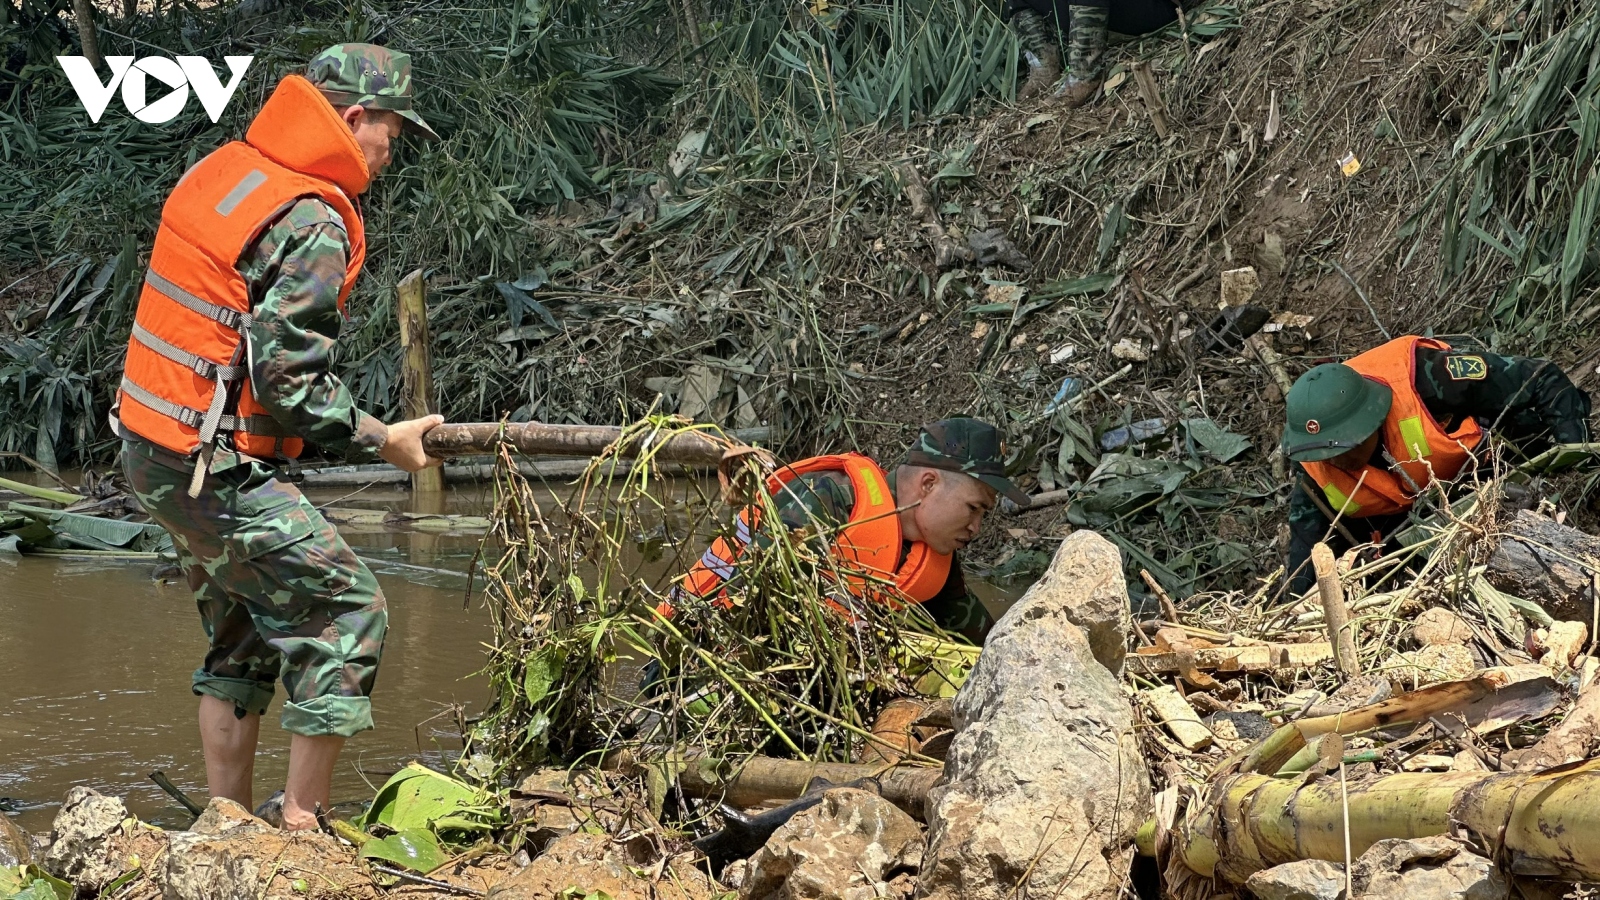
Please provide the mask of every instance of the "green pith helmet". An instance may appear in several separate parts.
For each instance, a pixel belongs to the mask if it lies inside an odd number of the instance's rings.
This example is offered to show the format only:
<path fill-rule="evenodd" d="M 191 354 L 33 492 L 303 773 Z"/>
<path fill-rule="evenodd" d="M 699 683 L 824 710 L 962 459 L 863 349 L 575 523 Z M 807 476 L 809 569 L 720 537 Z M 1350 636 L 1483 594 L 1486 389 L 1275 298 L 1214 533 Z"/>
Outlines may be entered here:
<path fill-rule="evenodd" d="M 1285 447 L 1290 458 L 1297 462 L 1314 462 L 1330 459 L 1358 446 L 1381 427 L 1391 407 L 1392 391 L 1386 386 L 1366 378 L 1345 364 L 1324 364 L 1311 369 L 1295 382 L 1286 399 Z"/>

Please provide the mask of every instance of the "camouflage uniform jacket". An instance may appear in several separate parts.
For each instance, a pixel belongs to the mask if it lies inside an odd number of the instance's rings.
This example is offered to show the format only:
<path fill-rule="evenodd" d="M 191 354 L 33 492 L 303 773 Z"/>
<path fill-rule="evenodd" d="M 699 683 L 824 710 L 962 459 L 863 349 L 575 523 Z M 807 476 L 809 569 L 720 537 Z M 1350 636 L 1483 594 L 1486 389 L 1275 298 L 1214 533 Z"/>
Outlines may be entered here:
<path fill-rule="evenodd" d="M 1515 446 L 1522 454 L 1533 456 L 1553 443 L 1575 443 L 1589 440 L 1590 399 L 1556 365 L 1544 360 L 1486 353 L 1420 348 L 1417 352 L 1416 387 L 1423 404 L 1441 425 L 1451 431 L 1466 417 L 1474 418 L 1482 427 Z M 1332 522 L 1305 489 L 1312 483 L 1301 466 L 1295 464 L 1289 512 L 1290 540 L 1288 563 L 1292 591 L 1302 592 L 1315 583 L 1307 561 L 1313 544 L 1325 539 Z M 1358 539 L 1365 540 L 1373 530 L 1385 534 L 1407 516 L 1398 515 L 1348 522 Z"/>
<path fill-rule="evenodd" d="M 802 475 L 788 482 L 787 488 L 774 498 L 780 520 L 792 531 L 820 523 L 831 529 L 837 529 L 848 521 L 855 504 L 854 490 L 848 475 L 842 471 L 819 471 Z M 922 606 L 942 628 L 962 635 L 979 645 L 995 623 L 979 598 L 966 586 L 958 554 L 953 558 L 949 577 L 942 589 Z M 895 490 L 896 470 L 890 470 L 888 477 L 891 493 Z M 902 547 L 901 560 L 905 557 L 910 541 Z"/>
<path fill-rule="evenodd" d="M 249 288 L 254 319 L 248 337 L 250 378 L 254 395 L 278 422 L 317 447 L 325 455 L 352 463 L 375 462 L 388 434 L 385 425 L 360 410 L 350 391 L 331 370 L 332 355 L 342 319 L 337 300 L 345 275 L 350 242 L 333 208 L 317 198 L 303 198 L 291 206 L 241 256 L 237 266 Z M 226 437 L 221 438 L 211 471 L 224 471 L 250 459 L 232 450 Z M 140 440 L 147 456 L 184 469 L 191 463 Z M 139 440 L 124 429 L 124 438 Z"/>

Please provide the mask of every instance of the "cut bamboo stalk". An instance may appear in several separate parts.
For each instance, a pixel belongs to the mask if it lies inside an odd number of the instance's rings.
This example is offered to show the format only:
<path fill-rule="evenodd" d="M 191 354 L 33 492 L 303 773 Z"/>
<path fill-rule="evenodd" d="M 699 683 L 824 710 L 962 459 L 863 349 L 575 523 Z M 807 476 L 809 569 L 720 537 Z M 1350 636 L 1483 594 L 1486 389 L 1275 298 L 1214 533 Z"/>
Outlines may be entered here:
<path fill-rule="evenodd" d="M 434 457 L 452 457 L 496 452 L 502 439 L 518 452 L 531 455 L 581 457 L 598 455 L 622 437 L 623 429 L 617 426 L 567 425 L 527 422 L 518 423 L 446 423 L 427 432 L 424 441 L 426 451 Z M 720 462 L 725 451 L 742 445 L 736 440 L 720 437 L 702 430 L 678 432 L 667 437 L 648 432 L 616 450 L 621 457 L 636 457 L 650 452 L 656 460 L 713 466 Z"/>
<path fill-rule="evenodd" d="M 1327 733 L 1355 734 L 1372 729 L 1424 722 L 1443 716 L 1446 724 L 1465 722 L 1474 730 L 1480 732 L 1547 715 L 1558 706 L 1561 693 L 1553 679 L 1546 677 L 1507 681 L 1506 670 L 1487 670 L 1474 678 L 1438 684 L 1375 704 L 1327 716 L 1301 719 L 1280 727 L 1274 733 L 1245 753 L 1239 763 L 1239 771 L 1270 774 L 1281 772 L 1286 763 L 1315 739 Z"/>
<path fill-rule="evenodd" d="M 35 499 L 67 506 L 85 499 L 85 497 L 65 491 L 60 491 L 15 481 L 0 477 L 0 489 L 12 492 Z"/>
<path fill-rule="evenodd" d="M 1333 648 L 1336 665 L 1347 678 L 1360 678 L 1361 670 L 1357 655 L 1353 629 L 1332 550 L 1327 544 L 1318 542 L 1313 549 L 1312 557 L 1328 635 Z"/>
<path fill-rule="evenodd" d="M 1576 767 L 1538 773 L 1449 772 L 1396 774 L 1348 786 L 1349 853 L 1357 858 L 1379 840 L 1421 838 L 1450 833 L 1455 823 L 1505 851 L 1511 872 L 1588 881 L 1600 878 L 1600 842 L 1591 838 L 1600 827 L 1600 805 L 1592 802 L 1600 788 L 1600 758 Z M 1216 781 L 1188 819 L 1181 821 L 1173 845 L 1179 860 L 1199 875 L 1241 884 L 1255 871 L 1303 859 L 1344 862 L 1346 833 L 1340 781 L 1330 777 L 1310 782 L 1242 773 Z"/>
<path fill-rule="evenodd" d="M 1139 60 L 1132 63 L 1132 70 L 1139 93 L 1145 105 L 1159 139 L 1166 140 L 1171 132 L 1166 117 L 1167 108 L 1161 98 L 1159 87 L 1147 61 Z"/>
<path fill-rule="evenodd" d="M 1158 688 L 1142 691 L 1139 695 L 1154 716 L 1186 750 L 1197 751 L 1210 746 L 1214 741 L 1214 736 L 1200 720 L 1193 708 L 1172 686 L 1163 686 Z"/>
<path fill-rule="evenodd" d="M 1246 339 L 1246 344 L 1257 358 L 1268 370 L 1280 399 L 1286 398 L 1291 390 L 1293 382 L 1283 364 L 1281 359 L 1271 346 L 1266 335 L 1256 334 Z"/>
<path fill-rule="evenodd" d="M 415 419 L 439 412 L 432 377 L 431 344 L 428 322 L 425 281 L 422 269 L 417 269 L 405 276 L 397 285 L 397 315 L 402 352 L 403 411 L 406 419 Z M 434 466 L 411 473 L 411 485 L 415 492 L 438 493 L 444 488 L 444 474 L 441 467 Z"/>
<path fill-rule="evenodd" d="M 1230 647 L 1195 648 L 1190 663 L 1195 669 L 1224 672 L 1257 672 L 1284 669 L 1305 668 L 1323 663 L 1333 658 L 1333 649 L 1329 643 L 1320 641 L 1300 644 L 1261 644 Z M 1138 652 L 1127 656 L 1126 663 L 1128 670 L 1139 675 L 1154 676 L 1183 671 L 1185 654 L 1175 652 L 1161 653 Z"/>
<path fill-rule="evenodd" d="M 924 819 L 927 794 L 943 775 L 943 767 L 894 766 L 813 762 L 756 756 L 742 759 L 717 757 L 695 749 L 685 752 L 663 747 L 646 749 L 647 757 L 636 756 L 633 751 L 617 751 L 607 755 L 601 767 L 616 771 L 633 772 L 659 765 L 677 773 L 678 783 L 686 795 L 695 798 L 718 798 L 738 808 L 752 808 L 771 801 L 795 799 L 803 795 L 814 777 L 840 785 L 866 778 L 876 779 L 882 796 L 919 820 Z"/>

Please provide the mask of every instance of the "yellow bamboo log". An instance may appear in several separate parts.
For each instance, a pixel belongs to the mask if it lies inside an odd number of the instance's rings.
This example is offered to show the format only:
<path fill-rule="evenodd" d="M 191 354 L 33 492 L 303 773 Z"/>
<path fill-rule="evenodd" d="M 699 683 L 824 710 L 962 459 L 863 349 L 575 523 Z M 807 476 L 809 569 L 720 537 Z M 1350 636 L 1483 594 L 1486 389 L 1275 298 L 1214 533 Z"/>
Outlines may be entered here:
<path fill-rule="evenodd" d="M 1348 786 L 1350 852 L 1357 857 L 1379 840 L 1420 838 L 1449 833 L 1454 821 L 1482 838 L 1490 846 L 1504 846 L 1517 873 L 1581 880 L 1600 880 L 1600 803 L 1600 758 L 1542 773 L 1445 772 L 1395 774 Z M 1255 871 L 1303 859 L 1344 862 L 1344 807 L 1337 778 L 1310 781 L 1240 773 L 1213 783 L 1203 807 L 1179 825 L 1173 847 L 1181 862 L 1199 875 L 1241 885 Z"/>

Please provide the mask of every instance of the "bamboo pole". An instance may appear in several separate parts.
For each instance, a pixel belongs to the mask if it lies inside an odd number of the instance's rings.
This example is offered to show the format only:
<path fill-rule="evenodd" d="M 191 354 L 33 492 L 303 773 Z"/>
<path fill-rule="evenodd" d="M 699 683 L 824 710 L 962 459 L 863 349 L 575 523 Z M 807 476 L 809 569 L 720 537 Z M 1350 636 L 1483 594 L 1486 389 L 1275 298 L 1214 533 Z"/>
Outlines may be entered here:
<path fill-rule="evenodd" d="M 838 786 L 865 778 L 876 779 L 881 796 L 920 820 L 924 818 L 927 794 L 943 775 L 943 767 L 925 767 L 813 762 L 757 756 L 721 758 L 698 750 L 682 751 L 661 747 L 648 758 L 640 758 L 631 751 L 617 751 L 607 755 L 601 767 L 615 771 L 629 772 L 660 765 L 677 774 L 678 783 L 686 795 L 695 798 L 719 798 L 735 807 L 750 808 L 772 801 L 794 799 L 804 795 L 813 778 L 822 778 Z"/>
<path fill-rule="evenodd" d="M 417 269 L 405 276 L 397 286 L 397 314 L 402 352 L 403 409 L 406 419 L 413 419 L 436 413 L 438 409 L 432 378 L 431 342 L 428 325 L 425 279 L 422 269 Z M 411 474 L 411 484 L 414 492 L 436 494 L 444 489 L 444 475 L 442 468 L 435 466 L 419 470 Z"/>
<path fill-rule="evenodd" d="M 1438 773 L 1400 773 L 1348 786 L 1348 804 L 1343 802 L 1340 780 L 1330 777 L 1310 782 L 1243 773 L 1216 781 L 1193 817 L 1179 825 L 1172 845 L 1180 861 L 1197 874 L 1239 884 L 1258 870 L 1306 858 L 1342 862 L 1346 855 L 1344 818 L 1348 807 L 1350 854 L 1357 858 L 1379 840 L 1421 838 L 1450 833 L 1454 822 L 1485 839 L 1490 846 L 1503 847 L 1512 870 L 1589 881 L 1600 877 L 1600 842 L 1591 838 L 1600 828 L 1600 805 L 1592 802 L 1600 788 L 1600 758 L 1576 767 L 1537 773 L 1452 772 Z M 1147 828 L 1140 846 L 1152 846 Z"/>
<path fill-rule="evenodd" d="M 1166 140 L 1171 133 L 1166 116 L 1167 109 L 1162 99 L 1154 74 L 1147 61 L 1139 60 L 1131 64 L 1138 92 L 1146 107 L 1153 126 L 1160 140 Z"/>
<path fill-rule="evenodd" d="M 1327 544 L 1319 542 L 1314 547 L 1311 555 L 1324 614 L 1325 625 L 1338 668 L 1348 678 L 1361 677 L 1361 671 L 1354 639 L 1354 633 L 1333 553 Z"/>
<path fill-rule="evenodd" d="M 31 498 L 55 503 L 67 506 L 85 499 L 79 495 L 64 491 L 60 491 L 15 481 L 0 477 L 0 490 L 10 491 Z"/>
<path fill-rule="evenodd" d="M 434 457 L 452 457 L 495 452 L 502 439 L 523 454 L 561 456 L 595 456 L 623 437 L 623 429 L 617 426 L 567 425 L 528 422 L 515 423 L 447 423 L 430 430 L 424 438 L 426 451 Z M 632 458 L 650 450 L 657 461 L 717 465 L 726 450 L 741 445 L 735 440 L 717 437 L 707 431 L 695 430 L 678 432 L 664 439 L 658 434 L 648 433 L 618 449 L 619 455 Z"/>

